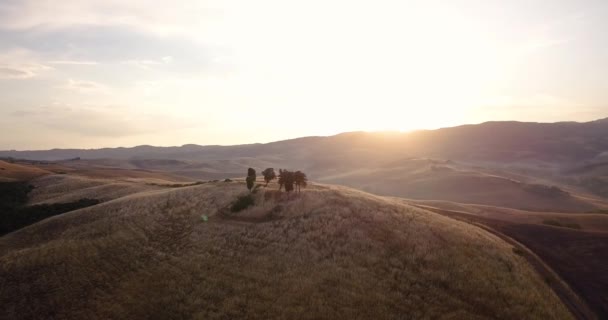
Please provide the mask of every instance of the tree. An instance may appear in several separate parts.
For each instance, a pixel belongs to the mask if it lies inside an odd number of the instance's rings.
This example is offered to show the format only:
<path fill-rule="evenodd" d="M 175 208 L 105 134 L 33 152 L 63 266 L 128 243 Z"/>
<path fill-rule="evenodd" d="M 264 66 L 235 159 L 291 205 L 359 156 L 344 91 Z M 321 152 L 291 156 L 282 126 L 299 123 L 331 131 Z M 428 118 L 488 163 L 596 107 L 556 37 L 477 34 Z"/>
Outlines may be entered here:
<path fill-rule="evenodd" d="M 285 183 L 285 176 L 284 171 L 286 171 L 287 170 L 279 169 L 278 183 L 279 185 L 279 191 L 281 191 Z"/>
<path fill-rule="evenodd" d="M 284 181 L 283 179 L 284 183 L 286 192 L 290 192 L 294 190 L 294 184 L 295 180 L 294 176 L 294 172 L 289 171 L 287 170 L 283 170 L 282 175 L 283 173 Z"/>
<path fill-rule="evenodd" d="M 298 194 L 301 190 L 301 186 L 302 187 L 306 188 L 308 180 L 306 174 L 300 171 L 296 171 L 294 174 L 294 181 L 296 185 L 296 187 Z"/>
<path fill-rule="evenodd" d="M 248 170 L 247 179 L 246 177 L 247 188 L 251 191 L 253 188 L 257 177 L 256 176 L 256 172 L 253 168 L 249 168 Z"/>
<path fill-rule="evenodd" d="M 266 183 L 266 187 L 267 186 L 269 182 L 276 178 L 276 176 L 275 172 L 273 168 L 268 168 L 263 171 L 262 170 L 262 174 Z"/>

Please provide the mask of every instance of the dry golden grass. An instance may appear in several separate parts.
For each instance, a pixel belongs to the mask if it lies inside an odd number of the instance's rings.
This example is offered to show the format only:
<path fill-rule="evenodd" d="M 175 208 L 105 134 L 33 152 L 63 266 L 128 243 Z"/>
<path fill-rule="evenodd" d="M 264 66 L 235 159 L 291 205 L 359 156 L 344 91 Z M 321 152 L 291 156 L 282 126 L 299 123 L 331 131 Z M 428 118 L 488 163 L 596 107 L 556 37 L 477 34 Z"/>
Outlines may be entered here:
<path fill-rule="evenodd" d="M 11 163 L 0 160 L 0 182 L 5 181 L 16 181 L 27 180 L 45 175 L 52 172 L 45 170 L 29 165 Z"/>
<path fill-rule="evenodd" d="M 482 217 L 522 224 L 544 224 L 545 221 L 556 221 L 565 225 L 575 225 L 579 226 L 581 230 L 599 232 L 608 232 L 608 214 L 598 213 L 564 213 L 527 211 L 508 208 L 490 206 L 456 203 L 444 201 L 421 201 L 407 200 L 406 202 L 434 207 L 446 210 L 458 211 L 473 214 Z"/>
<path fill-rule="evenodd" d="M 478 228 L 392 200 L 340 187 L 314 185 L 300 195 L 280 195 L 263 189 L 256 194 L 258 205 L 236 214 L 228 214 L 225 210 L 237 196 L 246 192 L 242 182 L 218 182 L 183 188 L 150 190 L 51 218 L 0 238 L 0 301 L 4 309 L 1 317 L 9 319 L 67 318 L 74 319 L 422 319 L 571 319 L 570 314 L 530 266 L 500 239 Z M 202 213 L 210 217 L 208 223 L 201 220 Z"/>
<path fill-rule="evenodd" d="M 119 180 L 113 179 L 98 179 L 90 178 L 74 175 L 49 175 L 35 179 L 30 182 L 35 188 L 29 195 L 29 204 L 51 203 L 72 202 L 84 198 L 97 199 L 101 201 L 107 201 L 123 197 L 128 195 L 147 191 L 160 189 L 160 187 L 151 184 L 152 182 L 157 183 L 157 180 L 137 179 L 123 179 Z"/>
<path fill-rule="evenodd" d="M 596 199 L 581 195 L 577 192 L 572 193 L 560 192 L 556 189 L 551 190 L 550 185 L 539 185 L 534 179 L 528 178 L 529 182 L 514 180 L 511 174 L 497 170 L 486 169 L 482 170 L 472 169 L 467 166 L 438 160 L 426 159 L 412 159 L 394 164 L 377 168 L 358 168 L 348 172 L 339 171 L 335 174 L 329 174 L 318 178 L 322 181 L 328 183 L 345 185 L 376 194 L 420 200 L 437 200 L 512 208 L 525 210 L 555 212 L 587 212 L 600 208 L 608 207 L 608 203 L 604 200 Z"/>

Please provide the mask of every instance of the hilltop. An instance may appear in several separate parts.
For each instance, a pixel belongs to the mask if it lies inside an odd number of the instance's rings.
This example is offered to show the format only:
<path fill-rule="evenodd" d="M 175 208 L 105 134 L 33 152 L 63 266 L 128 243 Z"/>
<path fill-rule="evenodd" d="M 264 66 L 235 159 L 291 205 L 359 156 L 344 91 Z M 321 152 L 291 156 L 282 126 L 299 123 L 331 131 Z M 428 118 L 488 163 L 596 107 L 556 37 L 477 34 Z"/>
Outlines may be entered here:
<path fill-rule="evenodd" d="M 13 319 L 56 318 L 187 318 L 210 319 L 240 318 L 361 319 L 396 318 L 437 318 L 570 319 L 571 315 L 542 279 L 508 243 L 480 228 L 411 206 L 400 200 L 380 197 L 343 187 L 315 184 L 300 195 L 287 196 L 263 188 L 255 195 L 258 204 L 238 213 L 226 211 L 237 196 L 246 193 L 243 182 L 232 182 L 213 182 L 181 187 L 132 188 L 123 194 L 107 194 L 105 202 L 50 218 L 0 238 L 0 300 L 5 307 L 4 316 Z M 37 187 L 38 201 L 52 201 L 52 185 L 41 183 Z M 77 190 L 65 188 L 64 197 Z M 97 194 L 109 193 L 109 189 L 98 189 Z M 45 179 L 70 179 L 65 177 L 50 176 Z"/>

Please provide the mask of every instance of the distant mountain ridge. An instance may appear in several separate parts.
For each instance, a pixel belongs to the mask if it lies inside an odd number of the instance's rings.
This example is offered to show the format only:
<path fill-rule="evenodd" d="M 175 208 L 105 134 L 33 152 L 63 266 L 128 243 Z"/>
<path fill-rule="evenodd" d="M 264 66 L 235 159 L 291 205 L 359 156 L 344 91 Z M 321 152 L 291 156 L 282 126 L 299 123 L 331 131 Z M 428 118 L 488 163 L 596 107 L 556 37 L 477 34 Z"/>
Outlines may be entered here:
<path fill-rule="evenodd" d="M 526 210 L 565 212 L 591 212 L 608 208 L 603 199 L 608 199 L 608 166 L 601 165 L 608 162 L 608 119 L 584 123 L 568 122 L 550 123 L 496 122 L 406 133 L 394 132 L 349 132 L 327 137 L 306 137 L 261 144 L 226 146 L 211 145 L 207 146 L 189 145 L 178 147 L 156 147 L 144 145 L 131 148 L 77 149 L 58 149 L 42 151 L 0 151 L 0 160 L 4 157 L 56 163 L 65 172 L 73 170 L 98 177 L 134 170 L 151 175 L 162 173 L 176 179 L 199 181 L 242 177 L 250 167 L 260 171 L 270 167 L 304 171 L 312 181 L 348 186 L 376 194 L 423 200 L 439 200 L 500 206 Z M 590 199 L 587 193 L 604 198 L 599 200 Z M 43 163 L 39 166 L 44 170 L 50 170 L 49 165 Z"/>
<path fill-rule="evenodd" d="M 145 145 L 127 148 L 75 149 L 61 149 L 26 151 L 0 151 L 0 157 L 11 157 L 21 159 L 55 161 L 79 157 L 83 159 L 166 159 L 189 160 L 213 160 L 243 157 L 263 157 L 274 156 L 289 160 L 295 159 L 316 162 L 329 158 L 345 158 L 341 155 L 355 156 L 365 163 L 371 152 L 374 157 L 394 159 L 405 157 L 434 157 L 448 159 L 470 161 L 512 162 L 522 160 L 564 164 L 583 161 L 590 161 L 608 151 L 608 118 L 584 123 L 570 122 L 546 123 L 518 122 L 511 121 L 492 122 L 431 130 L 416 131 L 407 133 L 351 132 L 325 137 L 305 137 L 262 144 L 261 143 L 228 146 L 187 144 L 182 146 L 160 147 Z"/>

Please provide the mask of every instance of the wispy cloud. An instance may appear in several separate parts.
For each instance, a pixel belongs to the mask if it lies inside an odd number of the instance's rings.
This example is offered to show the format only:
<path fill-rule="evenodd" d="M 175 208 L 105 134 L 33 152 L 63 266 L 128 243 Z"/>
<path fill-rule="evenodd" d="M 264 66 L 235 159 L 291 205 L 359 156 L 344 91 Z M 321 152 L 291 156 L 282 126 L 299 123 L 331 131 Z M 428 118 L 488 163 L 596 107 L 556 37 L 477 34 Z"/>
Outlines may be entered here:
<path fill-rule="evenodd" d="M 40 60 L 35 53 L 21 48 L 15 48 L 4 52 L 0 52 L 0 79 L 25 79 L 35 77 L 44 72 L 53 69 L 50 67 L 40 62 Z"/>
<path fill-rule="evenodd" d="M 571 33 L 574 28 L 574 26 L 584 20 L 586 14 L 580 13 L 576 13 L 543 23 L 530 30 L 527 39 L 515 48 L 515 52 L 520 55 L 526 55 L 548 48 L 566 44 L 577 39 Z"/>
<path fill-rule="evenodd" d="M 59 87 L 61 88 L 82 93 L 90 93 L 94 92 L 99 93 L 108 91 L 108 87 L 102 84 L 91 81 L 82 80 L 78 80 L 68 79 L 67 83 Z"/>
<path fill-rule="evenodd" d="M 123 64 L 128 65 L 134 66 L 143 69 L 148 70 L 155 66 L 166 64 L 169 64 L 173 62 L 173 57 L 169 56 L 165 56 L 160 59 L 156 60 L 150 59 L 138 59 L 126 60 L 122 62 Z"/>
<path fill-rule="evenodd" d="M 0 29 L 21 30 L 36 29 L 40 31 L 56 30 L 76 26 L 124 26 L 160 35 L 187 33 L 205 20 L 200 18 L 209 14 L 210 10 L 206 1 L 187 0 L 174 5 L 167 5 L 166 1 L 154 0 L 133 0 L 129 1 L 115 0 L 73 0 L 51 1 L 25 0 L 16 1 L 12 0 L 7 0 L 0 4 Z"/>
<path fill-rule="evenodd" d="M 35 77 L 46 70 L 50 70 L 51 68 L 45 65 L 29 63 L 23 64 L 0 64 L 0 79 L 26 79 Z"/>
<path fill-rule="evenodd" d="M 91 61 L 71 60 L 54 60 L 52 61 L 48 61 L 49 64 L 62 65 L 98 65 L 99 63 L 95 61 Z"/>
<path fill-rule="evenodd" d="M 173 115 L 150 113 L 131 114 L 122 112 L 126 107 L 119 108 L 98 106 L 76 106 L 64 104 L 54 104 L 56 105 L 22 109 L 11 113 L 12 121 L 26 121 L 25 126 L 36 126 L 42 131 L 54 130 L 93 137 L 119 137 L 188 128 L 200 124 L 188 119 L 178 118 Z"/>

